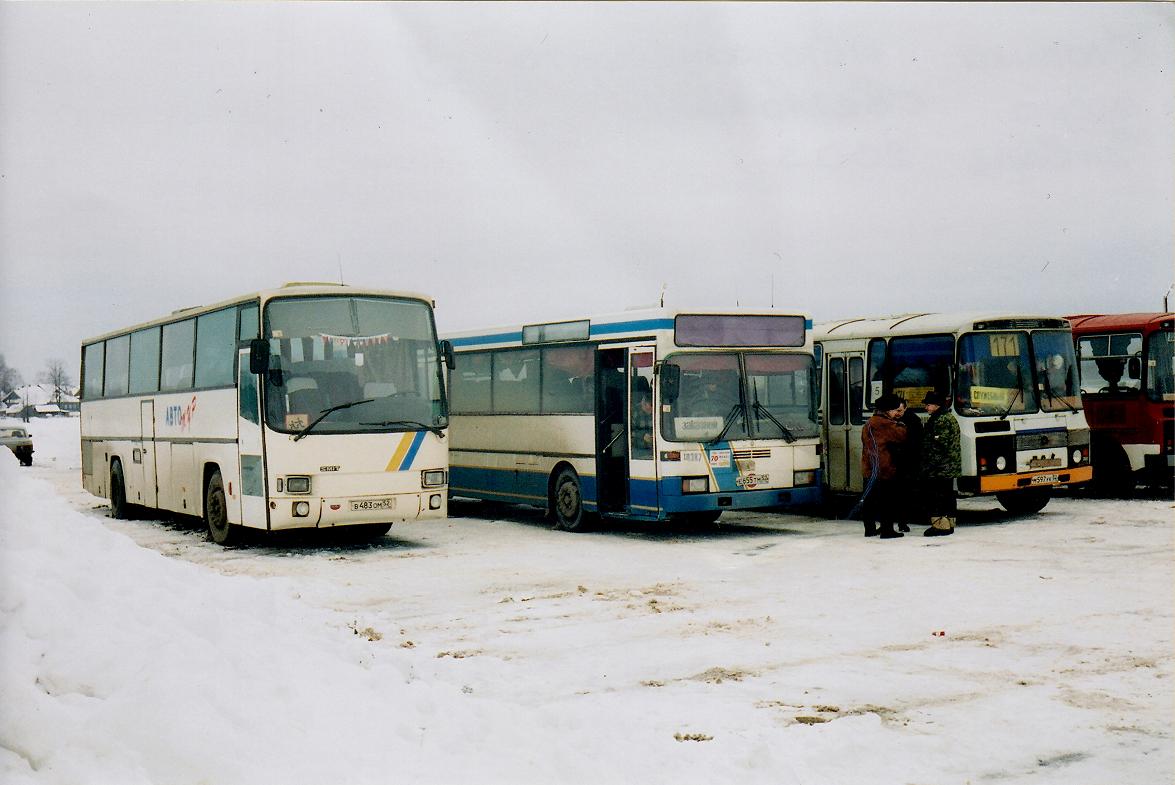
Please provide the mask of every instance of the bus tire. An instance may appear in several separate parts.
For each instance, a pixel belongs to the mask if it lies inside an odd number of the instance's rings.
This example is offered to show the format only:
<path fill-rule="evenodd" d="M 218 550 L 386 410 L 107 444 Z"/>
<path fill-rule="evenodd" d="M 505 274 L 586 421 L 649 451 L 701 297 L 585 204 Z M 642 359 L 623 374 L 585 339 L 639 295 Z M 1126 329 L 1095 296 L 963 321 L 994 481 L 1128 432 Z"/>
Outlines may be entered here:
<path fill-rule="evenodd" d="M 581 486 L 577 475 L 572 468 L 564 466 L 556 475 L 551 487 L 550 507 L 556 528 L 565 531 L 580 531 L 586 528 L 587 518 L 583 509 Z"/>
<path fill-rule="evenodd" d="M 227 503 L 220 471 L 216 470 L 210 476 L 205 490 L 204 509 L 204 519 L 211 539 L 216 543 L 222 545 L 231 545 L 239 538 L 238 527 L 234 526 L 228 522 L 227 509 Z"/>
<path fill-rule="evenodd" d="M 1047 488 L 1032 489 L 1000 492 L 996 493 L 996 498 L 1006 511 L 1015 515 L 1028 515 L 1040 512 L 1047 504 L 1051 497 L 1051 489 Z"/>
<path fill-rule="evenodd" d="M 1094 457 L 1092 486 L 1095 493 L 1100 496 L 1125 497 L 1132 495 L 1135 488 L 1135 478 L 1127 455 L 1119 444 L 1108 441 L 1104 441 L 1096 445 L 1092 452 Z"/>
<path fill-rule="evenodd" d="M 126 500 L 126 488 L 121 463 L 118 459 L 111 462 L 109 493 L 111 513 L 111 518 L 125 520 L 130 518 L 129 505 Z"/>

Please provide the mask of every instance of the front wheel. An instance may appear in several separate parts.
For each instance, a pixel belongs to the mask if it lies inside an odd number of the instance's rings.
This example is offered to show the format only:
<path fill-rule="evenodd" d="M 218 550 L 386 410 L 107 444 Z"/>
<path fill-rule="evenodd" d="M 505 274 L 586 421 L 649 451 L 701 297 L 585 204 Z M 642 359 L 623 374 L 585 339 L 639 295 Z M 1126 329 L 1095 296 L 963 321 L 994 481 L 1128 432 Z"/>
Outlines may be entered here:
<path fill-rule="evenodd" d="M 1047 504 L 1051 497 L 1051 489 L 1044 488 L 998 492 L 995 497 L 1008 512 L 1017 515 L 1027 515 L 1034 514 L 1042 510 Z"/>
<path fill-rule="evenodd" d="M 211 539 L 219 545 L 228 545 L 233 543 L 239 538 L 238 527 L 232 525 L 228 522 L 227 505 L 221 474 L 218 469 L 210 476 L 205 493 L 204 517 Z"/>
<path fill-rule="evenodd" d="M 550 505 L 556 528 L 567 531 L 580 531 L 587 527 L 586 515 L 583 510 L 581 487 L 577 474 L 571 469 L 565 466 L 557 475 L 551 487 Z"/>
<path fill-rule="evenodd" d="M 125 520 L 129 518 L 129 506 L 126 500 L 125 482 L 120 461 L 115 460 L 111 465 L 110 482 L 110 506 L 112 518 Z"/>

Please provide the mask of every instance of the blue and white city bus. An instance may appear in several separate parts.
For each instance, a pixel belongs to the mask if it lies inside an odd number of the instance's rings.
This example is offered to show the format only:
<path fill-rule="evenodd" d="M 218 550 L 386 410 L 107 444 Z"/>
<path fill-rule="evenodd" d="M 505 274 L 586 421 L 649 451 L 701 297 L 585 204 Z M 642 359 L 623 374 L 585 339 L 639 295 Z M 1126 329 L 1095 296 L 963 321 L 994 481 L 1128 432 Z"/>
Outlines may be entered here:
<path fill-rule="evenodd" d="M 957 479 L 957 492 L 966 495 L 993 494 L 1010 513 L 1035 513 L 1048 504 L 1053 488 L 1087 482 L 1091 477 L 1089 429 L 1082 408 L 1078 370 L 1070 324 L 1065 318 L 1027 314 L 957 313 L 922 313 L 886 317 L 845 319 L 816 325 L 815 340 L 823 374 L 822 399 L 826 486 L 830 492 L 860 493 L 865 485 L 861 470 L 861 431 L 878 396 L 891 393 L 904 397 L 913 410 L 922 412 L 924 395 L 933 390 L 950 401 L 961 430 L 962 476 Z"/>
<path fill-rule="evenodd" d="M 604 316 L 447 334 L 456 356 L 451 375 L 451 495 L 546 507 L 560 529 L 577 530 L 597 516 L 653 521 L 671 519 L 713 523 L 724 510 L 793 506 L 818 501 L 820 455 L 810 321 L 801 313 L 776 310 L 682 311 L 658 308 Z"/>
<path fill-rule="evenodd" d="M 440 365 L 444 352 L 436 339 L 432 301 L 422 295 L 362 289 L 334 284 L 287 284 L 284 288 L 247 294 L 210 306 L 182 310 L 156 320 L 95 337 L 82 343 L 81 459 L 83 488 L 110 500 L 113 517 L 127 517 L 138 507 L 203 517 L 215 542 L 230 543 L 244 528 L 262 530 L 345 527 L 368 536 L 382 535 L 393 522 L 445 517 L 447 501 L 447 411 Z"/>

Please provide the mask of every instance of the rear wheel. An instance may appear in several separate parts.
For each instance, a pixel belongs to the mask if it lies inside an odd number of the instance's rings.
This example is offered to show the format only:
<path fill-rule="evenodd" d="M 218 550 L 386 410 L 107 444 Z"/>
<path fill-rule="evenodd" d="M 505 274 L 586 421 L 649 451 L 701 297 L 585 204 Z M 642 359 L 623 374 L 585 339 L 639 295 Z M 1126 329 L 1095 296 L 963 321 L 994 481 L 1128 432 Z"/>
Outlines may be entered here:
<path fill-rule="evenodd" d="M 239 539 L 238 527 L 232 525 L 228 522 L 227 505 L 221 474 L 218 469 L 210 477 L 205 492 L 204 517 L 211 539 L 219 545 L 230 545 Z"/>
<path fill-rule="evenodd" d="M 577 474 L 570 467 L 565 467 L 559 471 L 551 488 L 550 505 L 556 528 L 567 531 L 579 531 L 585 529 L 588 521 L 583 509 L 581 487 Z"/>
<path fill-rule="evenodd" d="M 1051 489 L 1045 488 L 1000 492 L 996 494 L 996 498 L 1005 509 L 1010 513 L 1018 515 L 1025 515 L 1034 514 L 1042 510 L 1047 504 L 1051 497 Z"/>
<path fill-rule="evenodd" d="M 111 465 L 110 482 L 110 499 L 111 517 L 124 520 L 129 518 L 129 506 L 126 500 L 124 478 L 120 461 L 115 460 Z"/>

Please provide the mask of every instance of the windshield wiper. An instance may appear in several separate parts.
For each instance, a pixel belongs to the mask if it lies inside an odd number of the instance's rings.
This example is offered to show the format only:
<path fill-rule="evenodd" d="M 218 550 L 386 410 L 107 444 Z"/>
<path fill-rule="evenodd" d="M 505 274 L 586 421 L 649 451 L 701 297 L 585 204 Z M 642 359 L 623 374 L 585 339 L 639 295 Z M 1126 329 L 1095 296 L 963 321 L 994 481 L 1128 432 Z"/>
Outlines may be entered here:
<path fill-rule="evenodd" d="M 784 438 L 789 444 L 795 442 L 796 438 L 792 432 L 765 407 L 760 403 L 757 392 L 757 381 L 753 385 L 753 393 L 754 397 L 752 410 L 757 413 L 761 413 L 780 429 Z"/>
<path fill-rule="evenodd" d="M 371 402 L 375 398 L 367 398 L 333 406 L 321 411 L 320 415 L 292 439 L 297 441 L 308 435 L 310 431 L 330 414 L 336 411 L 348 408 L 365 403 Z"/>
<path fill-rule="evenodd" d="M 1065 396 L 1055 395 L 1051 385 L 1046 376 L 1044 386 L 1044 392 L 1050 401 L 1055 401 L 1059 400 L 1064 406 L 1074 413 L 1079 411 L 1067 401 Z"/>
<path fill-rule="evenodd" d="M 725 418 L 723 427 L 717 436 L 707 442 L 709 444 L 715 444 L 722 441 L 729 429 L 736 419 L 736 415 L 743 411 L 743 404 L 741 401 L 734 404 Z"/>
<path fill-rule="evenodd" d="M 1023 381 L 1022 370 L 1019 363 L 1017 363 L 1016 373 L 1017 387 L 1016 394 L 1010 402 L 1006 411 L 1000 416 L 1000 420 L 1004 420 L 1008 417 L 1015 405 L 1017 400 L 1021 397 L 1023 390 Z"/>
<path fill-rule="evenodd" d="M 419 429 L 428 431 L 435 434 L 441 439 L 445 438 L 445 432 L 440 428 L 435 426 L 431 426 L 415 420 L 387 420 L 378 422 L 365 422 L 361 424 L 365 425 L 385 427 L 399 425 L 414 426 Z"/>

